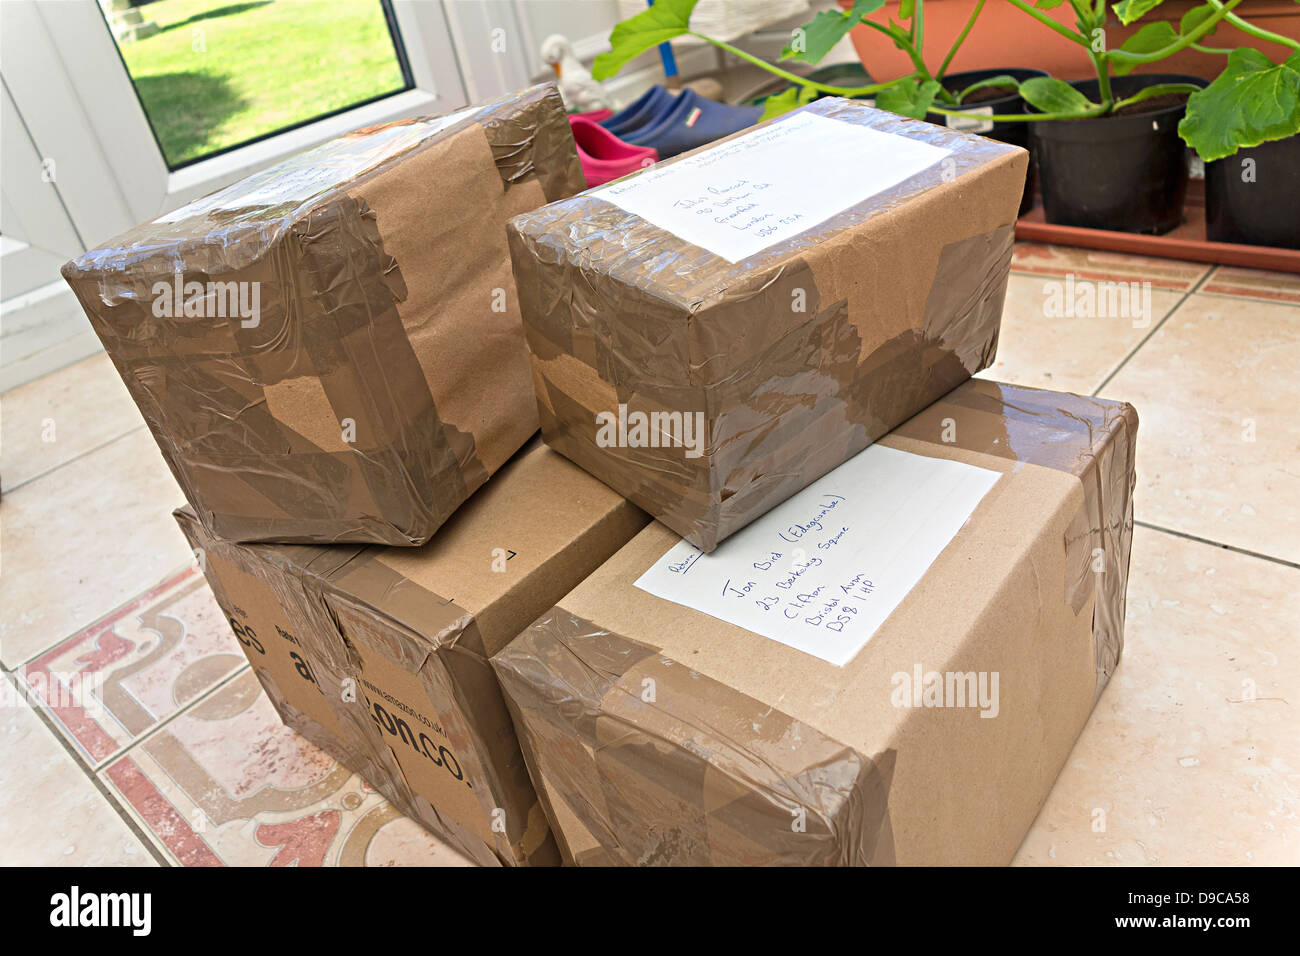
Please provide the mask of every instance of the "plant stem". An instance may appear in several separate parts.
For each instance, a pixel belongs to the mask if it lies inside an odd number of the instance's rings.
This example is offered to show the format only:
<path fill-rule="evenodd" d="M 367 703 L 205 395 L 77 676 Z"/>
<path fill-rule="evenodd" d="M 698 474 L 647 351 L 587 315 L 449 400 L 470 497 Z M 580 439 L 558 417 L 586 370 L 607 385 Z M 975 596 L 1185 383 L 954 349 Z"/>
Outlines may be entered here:
<path fill-rule="evenodd" d="M 927 79 L 932 78 L 917 48 L 913 46 L 910 35 L 900 30 L 896 31 L 864 18 L 859 21 L 863 25 L 876 30 L 889 37 L 892 42 L 907 54 L 917 72 Z"/>
<path fill-rule="evenodd" d="M 1006 0 L 1011 4 L 1041 22 L 1045 25 L 1076 43 L 1085 47 L 1089 46 L 1087 39 L 1058 22 L 1053 18 L 1026 3 L 1022 0 Z"/>
<path fill-rule="evenodd" d="M 1099 85 L 1098 95 L 1103 102 L 1109 104 L 1112 100 L 1109 67 L 1104 54 L 1093 53 L 1090 46 L 1089 54 L 1097 74 Z"/>
<path fill-rule="evenodd" d="M 1231 0 L 1225 5 L 1216 4 L 1216 12 L 1202 21 L 1198 26 L 1189 33 L 1178 37 L 1175 41 L 1164 47 L 1148 53 L 1134 53 L 1120 49 L 1110 50 L 1105 53 L 1106 59 L 1118 59 L 1130 63 L 1146 63 L 1159 61 L 1188 46 L 1207 34 L 1216 24 L 1230 13 L 1243 0 Z"/>
<path fill-rule="evenodd" d="M 923 54 L 924 34 L 924 0 L 915 0 L 914 9 L 913 25 L 914 39 L 913 45 L 919 56 Z"/>
<path fill-rule="evenodd" d="M 1118 111 L 1122 107 L 1143 101 L 1158 96 L 1173 93 L 1194 93 L 1202 89 L 1194 84 L 1178 83 L 1168 83 L 1148 87 L 1131 96 L 1114 102 L 1111 108 L 1112 112 Z"/>
<path fill-rule="evenodd" d="M 1225 18 L 1228 23 L 1239 30 L 1259 39 L 1279 44 L 1295 50 L 1300 50 L 1300 43 L 1287 37 L 1250 24 L 1234 13 L 1229 13 Z M 1206 0 L 1217 9 L 1223 9 L 1223 4 L 1218 0 Z"/>
<path fill-rule="evenodd" d="M 1102 115 L 1109 105 L 1104 103 L 1097 105 L 1082 113 L 1045 113 L 1023 114 L 980 114 L 979 119 L 984 121 L 1001 122 L 1031 122 L 1088 118 Z M 968 112 L 961 110 L 952 110 L 931 105 L 927 111 L 942 115 L 969 116 Z"/>
<path fill-rule="evenodd" d="M 978 0 L 969 19 L 941 64 L 935 77 L 942 79 L 945 74 L 950 63 L 957 52 L 966 39 L 984 6 L 986 0 Z"/>
<path fill-rule="evenodd" d="M 828 94 L 846 97 L 869 95 L 894 85 L 899 80 L 893 80 L 861 87 L 846 88 L 827 85 L 793 74 L 729 44 L 693 31 L 687 31 L 688 34 L 717 47 L 790 82 Z"/>

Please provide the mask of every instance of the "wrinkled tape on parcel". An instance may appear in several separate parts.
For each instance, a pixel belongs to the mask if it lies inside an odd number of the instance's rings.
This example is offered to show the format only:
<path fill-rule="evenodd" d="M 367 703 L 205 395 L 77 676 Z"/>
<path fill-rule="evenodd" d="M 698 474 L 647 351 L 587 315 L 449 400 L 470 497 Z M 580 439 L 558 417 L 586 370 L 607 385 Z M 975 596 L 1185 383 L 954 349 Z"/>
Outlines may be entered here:
<path fill-rule="evenodd" d="M 891 864 L 895 857 L 888 807 L 895 750 L 868 757 L 779 711 L 661 654 L 658 650 L 574 615 L 559 606 L 492 658 L 538 788 L 567 860 L 592 865 L 742 865 L 753 862 L 792 864 Z M 1066 566 L 1063 596 L 1077 616 L 1092 598 L 1096 701 L 1111 676 L 1122 651 L 1125 596 L 1132 536 L 1136 411 L 1127 404 L 972 379 L 891 434 L 934 445 L 953 426 L 962 449 L 1065 472 L 1079 479 L 1084 499 L 1062 542 Z M 675 829 L 646 831 L 645 820 L 674 821 Z M 804 832 L 791 830 L 797 818 Z"/>
<path fill-rule="evenodd" d="M 406 545 L 422 543 L 536 429 L 527 362 L 516 316 L 505 239 L 472 224 L 506 219 L 583 187 L 568 124 L 553 87 L 539 87 L 494 103 L 432 120 L 412 120 L 351 134 L 133 230 L 63 268 L 176 476 L 205 526 L 225 539 L 325 543 L 352 541 Z M 173 281 L 179 268 L 184 281 L 258 283 L 261 313 L 250 328 L 237 319 L 154 315 L 155 283 Z M 486 316 L 496 329 L 467 329 L 456 323 L 457 305 L 472 300 L 482 309 L 504 288 L 509 308 Z M 450 254 L 434 269 L 424 262 L 436 228 Z M 340 423 L 351 420 L 355 442 L 345 442 Z M 476 396 L 495 413 L 472 406 Z"/>
<path fill-rule="evenodd" d="M 548 804 L 560 795 L 573 797 L 567 808 L 606 852 L 627 865 L 745 865 L 760 862 L 806 865 L 891 864 L 894 851 L 887 806 L 893 751 L 869 759 L 803 723 L 657 653 L 653 648 L 608 632 L 557 607 L 492 660 L 535 772 L 547 781 L 539 790 Z M 647 832 L 645 818 L 680 820 L 674 833 Z M 657 706 L 658 698 L 675 702 L 671 712 Z M 594 806 L 586 798 L 597 794 L 603 803 Z"/>
<path fill-rule="evenodd" d="M 518 217 L 509 224 L 511 252 L 528 337 L 544 435 L 549 443 L 706 552 L 990 363 L 995 351 L 1025 159 L 1021 150 L 908 119 L 827 98 L 799 112 L 895 134 L 949 151 L 944 161 L 734 264 L 603 198 L 604 187 Z M 705 414 L 708 432 L 702 456 L 692 459 L 682 448 L 610 447 L 598 442 L 594 412 L 622 405 L 630 411 Z M 697 158 L 771 126 L 734 136 L 662 166 Z M 804 311 L 791 309 L 797 295 L 806 298 Z"/>

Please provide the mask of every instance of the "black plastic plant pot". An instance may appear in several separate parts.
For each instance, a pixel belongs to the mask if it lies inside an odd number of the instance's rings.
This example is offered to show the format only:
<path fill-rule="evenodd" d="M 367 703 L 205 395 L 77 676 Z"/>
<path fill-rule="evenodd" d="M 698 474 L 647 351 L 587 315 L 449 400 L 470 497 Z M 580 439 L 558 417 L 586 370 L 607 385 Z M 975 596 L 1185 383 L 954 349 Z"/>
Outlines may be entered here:
<path fill-rule="evenodd" d="M 1162 234 L 1179 225 L 1188 181 L 1188 155 L 1176 129 L 1186 110 L 1184 102 L 1124 115 L 1030 123 L 1030 141 L 1038 162 L 1045 217 L 1052 224 L 1145 234 Z M 1116 98 L 1128 97 L 1153 84 L 1192 83 L 1203 86 L 1207 83 L 1200 77 L 1170 74 L 1112 77 L 1112 95 Z M 1097 80 L 1070 83 L 1091 100 L 1099 100 Z"/>
<path fill-rule="evenodd" d="M 1205 174 L 1207 238 L 1211 241 L 1300 249 L 1300 134 L 1241 150 L 1229 157 L 1207 164 Z"/>
<path fill-rule="evenodd" d="M 1026 185 L 1019 211 L 1022 216 L 1033 207 L 1036 177 L 1036 164 L 1029 141 L 1029 122 L 993 122 L 980 117 L 991 115 L 1019 114 L 1028 111 L 1017 91 L 1006 91 L 1005 95 L 994 97 L 991 90 L 984 98 L 960 108 L 968 115 L 959 117 L 928 113 L 925 120 L 935 124 L 978 133 L 992 139 L 1029 149 L 1031 154 L 1026 174 Z M 967 70 L 945 76 L 942 81 L 944 88 L 953 93 L 958 93 L 981 81 L 1001 75 L 1008 75 L 1019 81 L 1048 75 L 1041 70 L 1022 68 Z"/>

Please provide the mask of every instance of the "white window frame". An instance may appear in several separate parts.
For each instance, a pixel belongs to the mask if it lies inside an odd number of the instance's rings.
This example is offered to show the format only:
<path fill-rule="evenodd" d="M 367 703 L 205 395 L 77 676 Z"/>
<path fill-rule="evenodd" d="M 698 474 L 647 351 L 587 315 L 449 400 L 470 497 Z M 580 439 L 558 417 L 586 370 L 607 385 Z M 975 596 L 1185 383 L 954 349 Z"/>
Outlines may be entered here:
<path fill-rule="evenodd" d="M 469 102 L 443 4 L 440 0 L 392 0 L 392 8 L 413 80 L 413 88 L 177 169 L 169 171 L 96 0 L 4 0 L 0 5 L 3 27 L 2 61 L 5 82 L 41 156 L 54 159 L 60 195 L 83 240 L 94 244 L 302 150 L 359 127 L 417 115 L 441 115 Z"/>

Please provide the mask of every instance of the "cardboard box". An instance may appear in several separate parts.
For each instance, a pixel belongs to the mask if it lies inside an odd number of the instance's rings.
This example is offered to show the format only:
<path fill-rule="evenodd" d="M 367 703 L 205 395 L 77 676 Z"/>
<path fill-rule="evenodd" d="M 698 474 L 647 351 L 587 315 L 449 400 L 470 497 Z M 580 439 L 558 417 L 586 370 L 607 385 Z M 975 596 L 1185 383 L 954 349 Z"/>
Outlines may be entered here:
<path fill-rule="evenodd" d="M 655 523 L 491 660 L 502 683 L 532 776 L 567 857 L 581 863 L 640 865 L 863 864 L 1005 864 L 1020 844 L 1120 657 L 1131 533 L 1136 415 L 1131 405 L 971 380 L 708 555 Z"/>
<path fill-rule="evenodd" d="M 444 117 L 405 120 L 354 132 L 131 230 L 65 265 L 63 271 L 136 402 L 193 509 L 210 532 L 228 540 L 419 545 L 538 428 L 504 231 L 508 217 L 583 189 L 584 181 L 560 98 L 553 86 L 543 86 Z"/>
<path fill-rule="evenodd" d="M 826 98 L 752 130 L 510 221 L 510 245 L 546 441 L 705 551 L 988 365 L 994 355 L 1027 153 L 1019 148 L 868 108 L 856 101 Z"/>
<path fill-rule="evenodd" d="M 428 544 L 420 548 L 235 544 L 211 537 L 187 508 L 175 516 L 198 554 L 214 593 L 264 687 L 291 726 L 323 729 L 324 739 L 307 734 L 358 772 L 401 809 L 481 864 L 557 864 L 557 850 L 523 764 L 516 738 L 488 659 L 645 526 L 649 517 L 537 441 L 508 464 L 453 517 Z"/>

